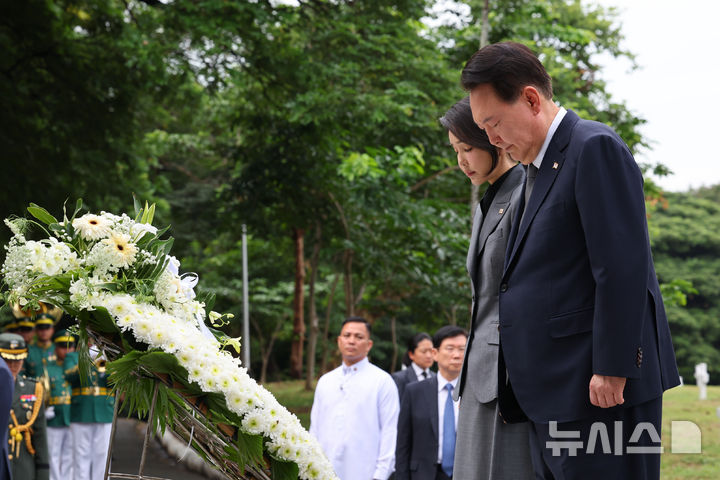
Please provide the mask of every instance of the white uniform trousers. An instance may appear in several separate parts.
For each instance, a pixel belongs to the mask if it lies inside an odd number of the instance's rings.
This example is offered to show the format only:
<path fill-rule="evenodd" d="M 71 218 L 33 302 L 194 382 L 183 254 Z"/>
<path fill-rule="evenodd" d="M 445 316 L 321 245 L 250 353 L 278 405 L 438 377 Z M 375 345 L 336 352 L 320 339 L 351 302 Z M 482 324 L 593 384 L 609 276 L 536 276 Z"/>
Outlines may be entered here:
<path fill-rule="evenodd" d="M 74 449 L 70 427 L 47 427 L 47 439 L 50 462 L 50 480 L 65 480 L 73 478 L 73 453 Z"/>
<path fill-rule="evenodd" d="M 103 480 L 104 476 L 107 457 L 112 427 L 112 423 L 71 423 L 70 428 L 72 432 L 74 446 L 73 450 L 74 452 L 73 471 L 75 480 Z"/>

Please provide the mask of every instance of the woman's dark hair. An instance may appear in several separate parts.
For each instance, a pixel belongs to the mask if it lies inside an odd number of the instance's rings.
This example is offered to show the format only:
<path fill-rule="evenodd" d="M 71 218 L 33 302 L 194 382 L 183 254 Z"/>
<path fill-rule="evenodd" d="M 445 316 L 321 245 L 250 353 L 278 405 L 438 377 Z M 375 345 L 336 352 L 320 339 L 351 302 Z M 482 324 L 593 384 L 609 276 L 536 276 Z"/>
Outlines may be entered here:
<path fill-rule="evenodd" d="M 462 142 L 473 147 L 486 151 L 491 154 L 492 162 L 490 172 L 497 166 L 499 157 L 497 148 L 491 144 L 485 131 L 479 128 L 473 120 L 469 97 L 465 97 L 452 106 L 439 121 L 443 126 Z"/>
<path fill-rule="evenodd" d="M 429 334 L 424 332 L 420 332 L 411 337 L 408 341 L 407 346 L 407 352 L 411 352 L 414 353 L 418 346 L 421 341 L 426 340 L 430 340 L 432 343 L 432 339 Z"/>

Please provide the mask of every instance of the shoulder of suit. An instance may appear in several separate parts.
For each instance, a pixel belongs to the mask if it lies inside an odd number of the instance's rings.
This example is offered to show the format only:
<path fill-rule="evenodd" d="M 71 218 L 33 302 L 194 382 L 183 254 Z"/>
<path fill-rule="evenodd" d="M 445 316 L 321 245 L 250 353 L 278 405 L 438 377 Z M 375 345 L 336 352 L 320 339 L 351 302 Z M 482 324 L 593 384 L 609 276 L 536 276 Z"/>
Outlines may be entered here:
<path fill-rule="evenodd" d="M 424 389 L 432 390 L 437 388 L 437 377 L 438 376 L 434 375 L 424 380 L 410 383 L 406 387 L 405 394 L 412 394 L 412 392 L 420 391 Z"/>

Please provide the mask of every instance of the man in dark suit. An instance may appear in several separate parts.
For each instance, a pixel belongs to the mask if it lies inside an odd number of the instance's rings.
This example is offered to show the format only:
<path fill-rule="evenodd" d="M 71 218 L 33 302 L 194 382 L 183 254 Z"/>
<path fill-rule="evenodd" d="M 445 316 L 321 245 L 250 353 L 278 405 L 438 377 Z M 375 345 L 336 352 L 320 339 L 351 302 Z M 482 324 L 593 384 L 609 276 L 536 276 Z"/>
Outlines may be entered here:
<path fill-rule="evenodd" d="M 9 480 L 11 477 L 8 459 L 8 430 L 7 426 L 10 422 L 10 411 L 12 404 L 14 389 L 14 378 L 8 366 L 4 360 L 0 358 L 0 480 Z M 8 348 L 0 339 L 0 348 Z"/>
<path fill-rule="evenodd" d="M 458 404 L 452 397 L 452 390 L 456 387 L 458 376 L 461 370 L 467 337 L 466 331 L 457 326 L 443 326 L 433 335 L 433 357 L 438 366 L 438 374 L 427 380 L 407 385 L 401 405 L 397 428 L 398 434 L 396 450 L 396 480 L 446 480 L 452 477 Z"/>
<path fill-rule="evenodd" d="M 429 369 L 433 363 L 432 350 L 433 348 L 432 339 L 428 333 L 420 332 L 412 336 L 408 342 L 407 356 L 410 362 L 406 369 L 392 373 L 392 377 L 397 386 L 400 400 L 402 400 L 405 388 L 408 384 L 427 379 L 432 377 L 436 374 Z"/>
<path fill-rule="evenodd" d="M 553 103 L 551 78 L 529 48 L 516 43 L 503 43 L 485 46 L 470 59 L 462 72 L 462 84 L 470 93 L 473 118 L 487 133 L 491 142 L 527 167 L 527 181 L 509 240 L 500 290 L 501 379 L 501 407 L 512 393 L 531 422 L 531 454 L 537 478 L 615 478 L 630 479 L 659 478 L 659 439 L 663 391 L 680 384 L 673 348 L 649 246 L 641 172 L 624 142 L 607 125 L 585 120 Z M 598 431 L 615 440 L 611 448 L 599 447 Z"/>

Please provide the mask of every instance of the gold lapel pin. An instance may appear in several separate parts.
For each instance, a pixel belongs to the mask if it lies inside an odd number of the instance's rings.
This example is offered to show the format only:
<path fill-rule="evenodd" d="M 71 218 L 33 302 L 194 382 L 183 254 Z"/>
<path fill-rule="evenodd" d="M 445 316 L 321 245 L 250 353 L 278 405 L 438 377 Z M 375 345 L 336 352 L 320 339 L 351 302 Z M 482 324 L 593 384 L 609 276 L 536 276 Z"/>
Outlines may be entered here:
<path fill-rule="evenodd" d="M 553 166 L 552 168 L 554 169 L 558 169 L 559 165 L 556 161 L 555 163 L 554 161 Z"/>
<path fill-rule="evenodd" d="M 499 214 L 503 214 L 504 210 L 503 208 L 500 208 L 498 212 Z"/>

